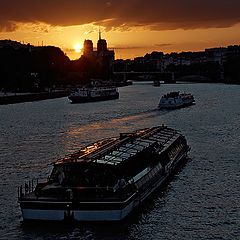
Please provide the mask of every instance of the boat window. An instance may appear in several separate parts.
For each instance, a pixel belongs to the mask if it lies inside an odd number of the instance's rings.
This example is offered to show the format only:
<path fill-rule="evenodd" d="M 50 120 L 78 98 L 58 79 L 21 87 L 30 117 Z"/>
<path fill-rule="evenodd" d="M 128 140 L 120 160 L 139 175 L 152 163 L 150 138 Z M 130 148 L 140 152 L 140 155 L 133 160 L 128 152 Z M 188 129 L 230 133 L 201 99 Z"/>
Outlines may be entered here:
<path fill-rule="evenodd" d="M 121 152 L 117 151 L 113 151 L 111 154 L 114 156 L 120 156 L 121 154 Z"/>
<path fill-rule="evenodd" d="M 106 155 L 104 158 L 108 161 L 112 161 L 115 157 L 111 155 Z"/>
<path fill-rule="evenodd" d="M 141 151 L 145 148 L 143 147 L 145 146 L 137 145 L 135 147 L 136 150 Z"/>
<path fill-rule="evenodd" d="M 126 159 L 130 157 L 132 155 L 130 153 L 124 152 L 123 152 L 121 156 L 122 157 Z"/>
<path fill-rule="evenodd" d="M 121 152 L 117 151 L 113 151 L 111 154 L 112 156 L 119 157 L 121 154 Z"/>
<path fill-rule="evenodd" d="M 138 180 L 148 173 L 150 170 L 150 168 L 148 167 L 146 168 L 135 176 L 133 178 L 134 182 L 138 181 Z"/>
<path fill-rule="evenodd" d="M 138 151 L 137 149 L 131 149 L 128 151 L 130 154 L 131 155 L 136 155 Z"/>
<path fill-rule="evenodd" d="M 97 160 L 96 161 L 96 162 L 102 164 L 106 164 L 108 162 L 104 159 L 99 159 Z"/>
<path fill-rule="evenodd" d="M 109 161 L 106 163 L 110 165 L 115 165 L 117 163 Z"/>
<path fill-rule="evenodd" d="M 158 141 L 160 139 L 155 136 L 153 136 L 148 138 L 153 141 Z"/>
<path fill-rule="evenodd" d="M 119 163 L 123 161 L 123 159 L 118 157 L 115 157 L 114 159 L 114 163 L 115 162 Z"/>
<path fill-rule="evenodd" d="M 129 149 L 124 147 L 124 146 L 122 146 L 117 150 L 121 152 L 125 152 Z"/>
<path fill-rule="evenodd" d="M 159 139 L 168 139 L 170 137 L 166 135 L 160 135 L 162 136 L 157 135 L 155 136 Z"/>
<path fill-rule="evenodd" d="M 135 144 L 126 143 L 128 144 L 124 145 L 128 148 L 136 147 L 135 146 Z"/>
<path fill-rule="evenodd" d="M 103 156 L 105 157 L 97 160 L 96 161 L 96 162 L 102 164 L 106 164 L 113 165 L 118 164 L 124 160 L 122 158 L 109 155 L 105 156 Z"/>
<path fill-rule="evenodd" d="M 142 139 L 139 141 L 141 144 L 146 144 L 147 142 L 149 146 L 151 143 L 152 145 L 153 141 L 146 139 Z"/>

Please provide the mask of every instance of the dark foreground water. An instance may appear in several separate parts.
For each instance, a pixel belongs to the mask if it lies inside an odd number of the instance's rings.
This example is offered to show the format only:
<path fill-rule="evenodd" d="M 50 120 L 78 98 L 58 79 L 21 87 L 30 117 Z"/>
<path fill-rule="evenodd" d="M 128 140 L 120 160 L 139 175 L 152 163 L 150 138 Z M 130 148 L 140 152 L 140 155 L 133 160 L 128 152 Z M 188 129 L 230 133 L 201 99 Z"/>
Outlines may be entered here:
<path fill-rule="evenodd" d="M 240 104 L 240 86 L 207 84 L 187 84 L 163 85 L 159 88 L 148 84 L 137 84 L 120 89 L 120 99 L 111 101 L 81 104 L 70 104 L 67 98 L 48 100 L 37 102 L 0 106 L 0 239 L 82 239 L 86 240 L 95 239 L 197 239 L 240 239 Z M 180 172 L 173 179 L 168 186 L 150 198 L 141 209 L 122 223 L 104 223 L 100 224 L 82 223 L 72 226 L 67 226 L 58 224 L 28 225 L 22 223 L 21 215 L 17 200 L 17 186 L 32 178 L 39 177 L 46 177 L 51 169 L 51 163 L 58 158 L 96 140 L 115 135 L 121 132 L 163 124 L 179 129 L 186 136 L 191 147 L 190 159 Z M 197 105 L 186 108 L 172 111 L 161 111 L 155 110 L 161 95 L 171 90 L 178 90 L 194 93 Z"/>

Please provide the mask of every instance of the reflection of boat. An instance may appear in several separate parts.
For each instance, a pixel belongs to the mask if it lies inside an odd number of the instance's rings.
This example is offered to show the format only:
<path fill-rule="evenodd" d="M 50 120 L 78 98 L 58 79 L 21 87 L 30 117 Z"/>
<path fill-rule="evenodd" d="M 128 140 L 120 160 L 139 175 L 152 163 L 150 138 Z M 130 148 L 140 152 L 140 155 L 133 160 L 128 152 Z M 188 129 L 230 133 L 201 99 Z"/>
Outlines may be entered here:
<path fill-rule="evenodd" d="M 158 80 L 154 80 L 153 82 L 153 86 L 158 87 L 160 86 L 160 81 Z"/>
<path fill-rule="evenodd" d="M 159 108 L 161 109 L 164 108 L 172 109 L 177 108 L 188 106 L 194 104 L 195 102 L 193 95 L 188 93 L 172 92 L 170 92 L 161 97 L 158 107 Z"/>
<path fill-rule="evenodd" d="M 26 187 L 20 187 L 18 198 L 24 220 L 54 220 L 58 221 L 65 220 L 90 221 L 114 221 L 123 219 L 155 190 L 164 183 L 183 161 L 187 155 L 189 149 L 185 137 L 175 130 L 165 126 L 161 126 L 135 131 L 137 132 L 120 134 L 119 138 L 112 138 L 100 141 L 84 148 L 77 152 L 55 162 L 53 170 L 50 176 L 46 182 L 38 183 L 35 188 L 33 182 L 24 185 Z"/>
<path fill-rule="evenodd" d="M 73 102 L 71 103 L 77 103 L 90 102 L 108 100 L 117 99 L 119 98 L 119 94 L 116 87 L 108 86 L 104 86 L 100 87 L 88 87 L 78 88 L 67 97 Z"/>

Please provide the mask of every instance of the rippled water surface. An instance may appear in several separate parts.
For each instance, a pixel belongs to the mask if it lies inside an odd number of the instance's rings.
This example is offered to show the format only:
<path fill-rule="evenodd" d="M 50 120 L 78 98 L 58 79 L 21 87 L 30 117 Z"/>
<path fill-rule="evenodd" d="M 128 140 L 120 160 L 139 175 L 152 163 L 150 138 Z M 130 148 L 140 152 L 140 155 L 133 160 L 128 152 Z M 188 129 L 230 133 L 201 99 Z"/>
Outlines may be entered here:
<path fill-rule="evenodd" d="M 70 104 L 67 98 L 56 99 L 10 105 L 0 106 L 0 239 L 122 239 L 240 239 L 240 115 L 240 86 L 215 84 L 186 84 L 164 85 L 160 87 L 154 87 L 148 83 L 137 83 L 131 86 L 120 88 L 120 99 L 111 101 L 80 104 Z M 96 140 L 116 135 L 120 132 L 126 132 L 136 129 L 154 126 L 162 124 L 178 129 L 185 135 L 191 147 L 190 159 L 180 172 L 173 179 L 167 187 L 154 195 L 135 213 L 121 223 L 81 223 L 71 226 L 56 224 L 27 225 L 22 223 L 21 215 L 17 200 L 17 186 L 33 178 L 45 178 L 51 170 L 51 163 L 58 158 Z M 186 108 L 170 111 L 158 111 L 156 108 L 161 95 L 172 90 L 179 90 L 193 93 L 196 100 L 196 105 Z"/>

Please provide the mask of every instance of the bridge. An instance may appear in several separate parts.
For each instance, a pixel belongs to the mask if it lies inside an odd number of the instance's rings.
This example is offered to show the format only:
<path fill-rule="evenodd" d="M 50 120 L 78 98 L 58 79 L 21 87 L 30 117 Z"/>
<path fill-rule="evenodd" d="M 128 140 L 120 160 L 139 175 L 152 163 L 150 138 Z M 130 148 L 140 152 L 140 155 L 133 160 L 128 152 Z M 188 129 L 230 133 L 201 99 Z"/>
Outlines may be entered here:
<path fill-rule="evenodd" d="M 116 76 L 121 76 L 123 81 L 130 80 L 147 80 L 145 81 L 152 80 L 162 80 L 162 81 L 174 83 L 175 81 L 175 73 L 173 72 L 165 72 L 147 71 L 142 72 L 136 71 L 123 71 L 119 72 L 114 72 L 112 73 Z M 153 78 L 154 77 L 156 78 Z"/>
<path fill-rule="evenodd" d="M 118 79 L 122 81 L 133 80 L 137 80 L 152 81 L 156 80 L 163 81 L 166 83 L 176 83 L 176 80 L 181 81 L 205 82 L 212 82 L 217 81 L 214 79 L 220 80 L 222 83 L 224 80 L 224 72 L 221 68 L 219 71 L 211 72 L 204 71 L 195 73 L 189 73 L 171 72 L 167 72 L 145 71 L 141 72 L 139 71 L 123 71 L 115 72 L 114 70 L 113 75 Z"/>

